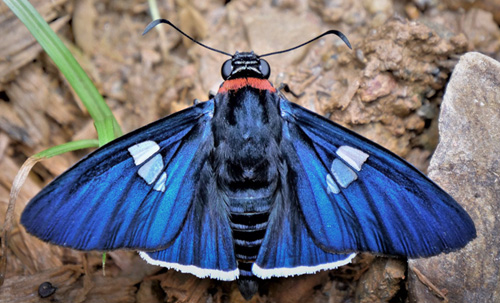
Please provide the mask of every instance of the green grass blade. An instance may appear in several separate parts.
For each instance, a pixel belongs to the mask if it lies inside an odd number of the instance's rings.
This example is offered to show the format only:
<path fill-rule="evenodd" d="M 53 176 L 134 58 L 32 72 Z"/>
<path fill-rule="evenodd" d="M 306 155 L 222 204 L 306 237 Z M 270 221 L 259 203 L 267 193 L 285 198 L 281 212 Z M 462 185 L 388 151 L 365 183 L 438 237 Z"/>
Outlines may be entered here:
<path fill-rule="evenodd" d="M 87 109 L 93 119 L 98 135 L 100 147 L 123 133 L 111 111 L 89 78 L 66 47 L 32 5 L 26 0 L 4 0 L 4 2 L 25 25 L 42 47 L 52 59 L 57 66 L 64 75 Z"/>
<path fill-rule="evenodd" d="M 100 145 L 98 140 L 91 139 L 89 140 L 83 140 L 73 141 L 49 148 L 32 156 L 34 158 L 39 159 L 44 158 L 48 158 L 68 152 L 82 149 L 87 148 L 99 147 Z"/>

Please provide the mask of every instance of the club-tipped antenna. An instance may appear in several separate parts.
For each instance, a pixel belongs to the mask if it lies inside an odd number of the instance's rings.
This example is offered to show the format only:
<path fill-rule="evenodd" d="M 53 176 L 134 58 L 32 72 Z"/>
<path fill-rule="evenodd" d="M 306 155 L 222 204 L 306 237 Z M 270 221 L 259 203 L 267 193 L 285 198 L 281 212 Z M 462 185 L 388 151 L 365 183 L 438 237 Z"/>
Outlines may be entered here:
<path fill-rule="evenodd" d="M 342 32 L 335 30 L 328 30 L 322 34 L 308 41 L 294 47 L 287 49 L 279 51 L 269 53 L 258 56 L 261 57 L 269 56 L 279 54 L 291 51 L 306 45 L 324 36 L 332 34 L 336 35 L 344 41 L 347 46 L 351 49 L 352 49 L 351 45 L 347 38 Z"/>
<path fill-rule="evenodd" d="M 196 40 L 181 30 L 168 20 L 166 19 L 157 19 L 148 24 L 148 25 L 144 31 L 142 35 L 143 35 L 147 34 L 150 30 L 159 24 L 164 23 L 169 25 L 179 32 L 180 33 L 195 43 L 203 47 L 213 51 L 217 52 L 231 57 L 234 56 L 228 53 L 208 46 Z"/>

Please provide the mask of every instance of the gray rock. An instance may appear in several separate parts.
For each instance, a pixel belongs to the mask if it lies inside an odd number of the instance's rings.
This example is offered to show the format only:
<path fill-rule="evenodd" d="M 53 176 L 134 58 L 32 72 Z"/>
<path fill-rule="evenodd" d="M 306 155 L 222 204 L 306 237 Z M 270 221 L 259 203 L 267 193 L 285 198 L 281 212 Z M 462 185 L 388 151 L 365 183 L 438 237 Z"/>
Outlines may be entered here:
<path fill-rule="evenodd" d="M 425 259 L 413 260 L 409 262 L 410 302 L 443 302 L 439 293 L 446 295 L 450 302 L 500 302 L 500 264 L 499 259 L 500 235 L 500 63 L 484 55 L 473 52 L 462 56 L 453 73 L 447 88 L 441 108 L 441 115 L 439 120 L 440 142 L 430 163 L 429 176 L 456 199 L 467 211 L 475 222 L 478 237 L 462 249 L 456 252 Z M 422 274 L 419 279 L 412 267 Z"/>

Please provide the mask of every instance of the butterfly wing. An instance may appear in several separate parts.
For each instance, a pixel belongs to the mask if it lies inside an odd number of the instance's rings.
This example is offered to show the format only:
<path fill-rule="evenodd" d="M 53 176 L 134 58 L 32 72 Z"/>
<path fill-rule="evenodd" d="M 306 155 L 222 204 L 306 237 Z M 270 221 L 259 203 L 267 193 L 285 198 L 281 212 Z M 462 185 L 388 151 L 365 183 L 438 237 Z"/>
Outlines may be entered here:
<path fill-rule="evenodd" d="M 192 274 L 200 278 L 207 278 L 216 279 L 224 281 L 231 281 L 236 280 L 239 276 L 239 271 L 237 267 L 235 258 L 232 252 L 233 246 L 231 234 L 226 232 L 227 230 L 208 229 L 206 225 L 202 225 L 200 229 L 188 228 L 192 222 L 188 222 L 184 229 L 171 246 L 162 250 L 150 252 L 140 252 L 141 257 L 149 263 L 155 265 L 173 269 L 185 273 Z M 219 237 L 219 241 L 212 241 Z M 189 231 L 195 231 L 191 235 Z M 208 224 L 205 220 L 203 224 Z M 214 233 L 220 232 L 215 236 Z M 195 223 L 194 226 L 199 226 Z M 203 237 L 198 237 L 203 234 Z"/>
<path fill-rule="evenodd" d="M 293 172 L 296 191 L 301 211 L 309 231 L 317 244 L 326 250 L 334 252 L 367 251 L 384 254 L 414 257 L 428 256 L 459 249 L 476 236 L 475 228 L 472 220 L 453 198 L 415 168 L 389 151 L 366 139 L 326 119 L 282 98 L 279 102 L 283 119 L 283 140 L 290 146 L 286 153 L 289 170 Z"/>
<path fill-rule="evenodd" d="M 53 181 L 31 200 L 22 214 L 21 222 L 30 233 L 47 242 L 82 250 L 110 250 L 120 248 L 155 250 L 166 247 L 174 241 L 184 225 L 189 212 L 197 202 L 195 198 L 199 182 L 199 175 L 213 144 L 210 123 L 214 108 L 213 100 L 211 100 L 162 119 L 113 141 L 89 155 Z"/>
<path fill-rule="evenodd" d="M 285 182 L 281 182 L 286 187 L 277 196 L 270 218 L 266 234 L 258 255 L 257 259 L 252 267 L 252 273 L 258 277 L 264 279 L 275 277 L 284 277 L 296 275 L 309 274 L 322 270 L 334 269 L 340 266 L 350 263 L 356 254 L 355 253 L 343 254 L 336 254 L 327 252 L 320 248 L 314 241 L 301 213 L 295 192 L 287 187 L 293 183 L 293 174 L 287 174 Z M 289 147 L 284 146 L 286 150 Z"/>
<path fill-rule="evenodd" d="M 194 198 L 196 202 L 188 214 L 185 224 L 173 243 L 166 249 L 150 252 L 140 252 L 141 256 L 149 263 L 175 269 L 179 271 L 193 274 L 201 278 L 209 277 L 215 279 L 230 281 L 236 279 L 239 273 L 234 252 L 233 239 L 229 224 L 229 216 L 224 207 L 225 203 L 221 200 L 222 194 L 218 194 L 219 190 L 213 177 L 213 172 L 208 163 L 201 170 L 200 185 Z"/>

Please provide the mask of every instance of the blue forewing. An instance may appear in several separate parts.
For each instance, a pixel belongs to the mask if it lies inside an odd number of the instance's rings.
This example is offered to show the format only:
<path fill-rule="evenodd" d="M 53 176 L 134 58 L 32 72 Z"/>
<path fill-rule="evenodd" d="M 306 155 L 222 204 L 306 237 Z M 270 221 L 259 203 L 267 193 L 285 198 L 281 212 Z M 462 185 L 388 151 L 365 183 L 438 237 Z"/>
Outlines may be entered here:
<path fill-rule="evenodd" d="M 158 121 L 115 140 L 87 156 L 47 186 L 28 204 L 21 217 L 21 222 L 29 232 L 45 241 L 82 250 L 99 250 L 104 251 L 119 248 L 150 250 L 169 246 L 178 236 L 191 208 L 191 201 L 195 198 L 197 189 L 200 185 L 197 180 L 210 148 L 211 140 L 210 121 L 213 110 L 213 102 L 208 101 Z"/>
<path fill-rule="evenodd" d="M 346 251 L 367 251 L 383 254 L 413 257 L 423 257 L 451 251 L 464 246 L 476 235 L 473 221 L 460 205 L 448 194 L 414 167 L 391 152 L 364 138 L 322 117 L 284 99 L 281 99 L 280 106 L 285 121 L 283 128 L 290 168 L 295 172 L 298 200 L 307 225 L 317 244 L 327 251 L 341 252 Z"/>

